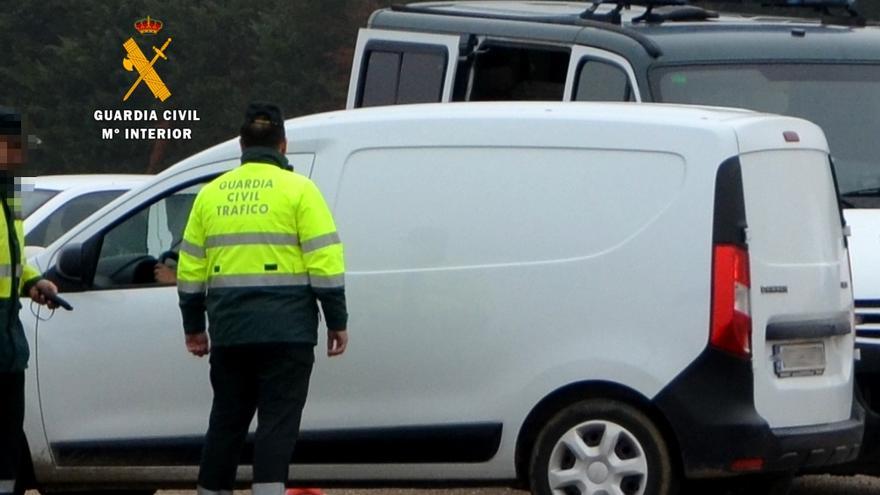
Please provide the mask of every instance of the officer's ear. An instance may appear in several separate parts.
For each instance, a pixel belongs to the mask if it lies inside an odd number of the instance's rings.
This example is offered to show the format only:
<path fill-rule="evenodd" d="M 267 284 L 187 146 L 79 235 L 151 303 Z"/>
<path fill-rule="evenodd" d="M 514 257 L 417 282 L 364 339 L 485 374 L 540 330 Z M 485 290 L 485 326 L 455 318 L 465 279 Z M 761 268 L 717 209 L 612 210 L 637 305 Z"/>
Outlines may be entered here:
<path fill-rule="evenodd" d="M 287 142 L 286 138 L 283 138 L 279 143 L 278 151 L 282 154 L 286 154 L 287 152 Z"/>

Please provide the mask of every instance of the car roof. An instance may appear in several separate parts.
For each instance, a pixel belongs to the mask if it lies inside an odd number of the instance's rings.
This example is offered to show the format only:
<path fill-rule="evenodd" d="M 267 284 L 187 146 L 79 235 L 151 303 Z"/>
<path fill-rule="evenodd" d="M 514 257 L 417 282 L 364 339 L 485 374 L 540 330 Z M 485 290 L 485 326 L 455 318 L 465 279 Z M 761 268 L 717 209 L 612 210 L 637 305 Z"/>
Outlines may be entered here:
<path fill-rule="evenodd" d="M 140 174 L 71 174 L 67 175 L 49 175 L 23 178 L 22 182 L 26 184 L 32 184 L 35 189 L 42 189 L 58 191 L 64 191 L 70 189 L 87 187 L 95 190 L 118 189 L 129 189 L 150 179 L 154 175 Z"/>
<path fill-rule="evenodd" d="M 635 6 L 622 12 L 622 25 L 585 21 L 578 16 L 592 5 L 586 2 L 497 1 L 464 1 L 460 2 L 421 2 L 376 11 L 370 21 L 370 27 L 431 32 L 468 33 L 528 39 L 541 41 L 606 45 L 612 50 L 616 45 L 636 44 L 634 37 L 648 38 L 659 50 L 658 62 L 706 61 L 808 59 L 851 61 L 880 61 L 880 26 L 859 27 L 824 24 L 817 20 L 744 14 L 724 13 L 715 18 L 690 21 L 669 21 L 661 23 L 632 23 L 633 18 L 644 13 L 645 8 Z M 601 5 L 599 13 L 610 11 L 614 5 Z M 664 7 L 668 11 L 679 7 Z"/>

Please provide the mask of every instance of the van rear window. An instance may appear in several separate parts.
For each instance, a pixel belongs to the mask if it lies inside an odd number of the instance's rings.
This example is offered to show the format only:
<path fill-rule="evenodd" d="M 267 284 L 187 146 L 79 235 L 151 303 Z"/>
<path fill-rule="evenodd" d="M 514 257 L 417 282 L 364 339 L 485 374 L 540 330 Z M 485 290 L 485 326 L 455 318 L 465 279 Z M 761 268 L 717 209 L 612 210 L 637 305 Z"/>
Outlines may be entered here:
<path fill-rule="evenodd" d="M 781 264 L 816 263 L 833 263 L 838 261 L 843 238 L 838 204 L 830 165 L 826 153 L 813 150 L 797 150 L 793 149 L 752 152 L 740 156 L 751 254 L 768 263 Z"/>

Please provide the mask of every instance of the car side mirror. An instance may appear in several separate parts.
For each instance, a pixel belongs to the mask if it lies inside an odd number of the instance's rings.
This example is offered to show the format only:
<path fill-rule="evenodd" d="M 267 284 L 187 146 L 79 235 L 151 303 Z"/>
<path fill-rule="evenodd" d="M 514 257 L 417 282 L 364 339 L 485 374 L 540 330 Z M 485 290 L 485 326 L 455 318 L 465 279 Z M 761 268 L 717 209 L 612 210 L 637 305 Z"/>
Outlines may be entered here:
<path fill-rule="evenodd" d="M 53 271 L 64 281 L 82 285 L 85 272 L 83 265 L 83 244 L 75 243 L 64 246 L 58 256 L 58 260 Z"/>
<path fill-rule="evenodd" d="M 98 254 L 101 248 L 100 237 L 88 240 L 83 243 L 70 243 L 62 247 L 57 253 L 55 262 L 42 276 L 54 282 L 62 292 L 76 292 L 87 290 L 93 282 Z"/>

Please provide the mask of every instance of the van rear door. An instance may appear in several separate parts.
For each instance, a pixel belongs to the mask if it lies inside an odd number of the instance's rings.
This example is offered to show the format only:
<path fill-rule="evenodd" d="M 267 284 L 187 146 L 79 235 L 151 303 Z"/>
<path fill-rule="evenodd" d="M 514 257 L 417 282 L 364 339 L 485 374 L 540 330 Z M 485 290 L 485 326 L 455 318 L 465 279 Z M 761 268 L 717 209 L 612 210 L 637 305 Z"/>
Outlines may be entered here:
<path fill-rule="evenodd" d="M 774 119 L 767 123 L 746 129 L 740 136 L 741 147 L 750 147 L 740 157 L 745 203 L 751 282 L 750 299 L 752 322 L 752 345 L 756 409 L 773 428 L 821 424 L 846 420 L 851 417 L 853 378 L 853 305 L 848 257 L 830 162 L 824 137 L 819 129 L 808 122 L 791 119 Z"/>
<path fill-rule="evenodd" d="M 374 106 L 415 103 L 451 102 L 459 51 L 459 36 L 370 29 L 360 29 L 354 55 L 346 109 Z"/>

